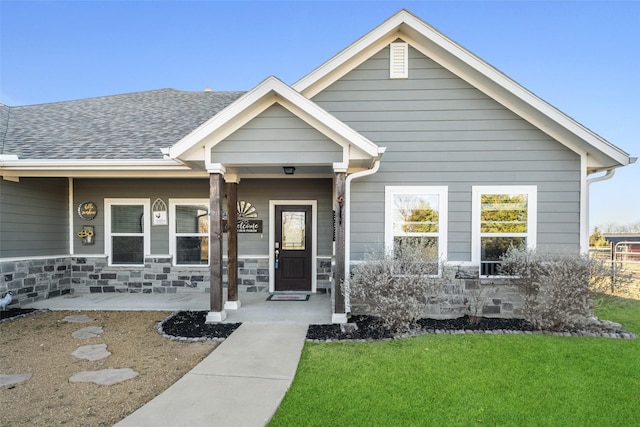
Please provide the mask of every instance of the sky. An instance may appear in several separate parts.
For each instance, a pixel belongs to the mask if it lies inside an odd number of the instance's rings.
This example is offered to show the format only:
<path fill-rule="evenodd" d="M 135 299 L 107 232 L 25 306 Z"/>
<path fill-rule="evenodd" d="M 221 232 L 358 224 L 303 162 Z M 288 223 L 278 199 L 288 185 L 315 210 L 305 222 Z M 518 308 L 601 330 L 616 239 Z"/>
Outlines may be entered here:
<path fill-rule="evenodd" d="M 640 1 L 536 1 L 532 0 L 460 1 L 209 1 L 56 1 L 0 0 L 0 102 L 13 107 L 165 88 L 199 91 L 207 87 L 217 90 L 249 90 L 272 74 L 291 85 L 404 7 L 569 116 L 633 156 L 640 155 Z M 612 179 L 590 185 L 590 226 L 606 227 L 640 223 L 640 162 L 618 170 Z"/>

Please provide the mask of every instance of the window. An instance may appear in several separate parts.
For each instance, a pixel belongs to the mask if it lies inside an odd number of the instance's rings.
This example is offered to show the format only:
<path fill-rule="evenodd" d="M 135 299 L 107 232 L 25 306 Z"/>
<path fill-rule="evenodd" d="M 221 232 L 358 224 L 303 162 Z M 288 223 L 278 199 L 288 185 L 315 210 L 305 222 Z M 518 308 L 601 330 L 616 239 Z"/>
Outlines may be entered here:
<path fill-rule="evenodd" d="M 447 255 L 447 219 L 448 191 L 447 187 L 413 186 L 405 186 L 397 187 L 386 187 L 385 198 L 385 248 L 394 251 L 405 242 L 416 241 L 423 241 L 427 256 L 435 260 L 434 267 L 434 275 L 438 272 L 439 260 L 444 260 Z"/>
<path fill-rule="evenodd" d="M 209 261 L 209 216 L 208 199 L 175 199 L 170 201 L 170 207 L 171 211 L 170 220 L 170 228 L 171 250 L 175 265 L 208 265 Z"/>
<path fill-rule="evenodd" d="M 149 224 L 150 212 L 149 199 L 105 199 L 105 251 L 108 255 L 109 265 L 144 265 L 144 256 L 150 252 L 150 245 Z"/>
<path fill-rule="evenodd" d="M 473 208 L 472 261 L 480 266 L 480 274 L 484 276 L 497 275 L 501 256 L 512 246 L 520 248 L 534 248 L 536 243 L 537 203 L 537 186 L 506 186 L 490 187 L 478 186 L 473 188 Z"/>

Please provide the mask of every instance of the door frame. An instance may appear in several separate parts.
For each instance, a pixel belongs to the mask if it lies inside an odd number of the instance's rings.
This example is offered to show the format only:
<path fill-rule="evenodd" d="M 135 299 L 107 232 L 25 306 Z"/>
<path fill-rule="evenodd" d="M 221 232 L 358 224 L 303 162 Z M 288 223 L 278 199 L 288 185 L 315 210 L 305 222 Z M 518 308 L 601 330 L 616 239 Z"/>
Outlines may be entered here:
<path fill-rule="evenodd" d="M 274 250 L 275 240 L 275 226 L 276 216 L 275 211 L 276 205 L 307 205 L 311 206 L 312 212 L 312 236 L 311 259 L 311 293 L 316 293 L 317 287 L 317 206 L 317 200 L 269 200 L 269 289 L 269 293 L 275 292 L 275 270 L 274 266 L 275 260 Z"/>

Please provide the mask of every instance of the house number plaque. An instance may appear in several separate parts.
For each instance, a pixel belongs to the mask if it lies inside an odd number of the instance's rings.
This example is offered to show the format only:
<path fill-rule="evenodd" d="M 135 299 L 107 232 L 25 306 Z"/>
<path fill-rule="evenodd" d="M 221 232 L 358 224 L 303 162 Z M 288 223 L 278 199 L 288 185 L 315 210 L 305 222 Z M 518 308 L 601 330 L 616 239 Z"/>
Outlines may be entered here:
<path fill-rule="evenodd" d="M 92 220 L 96 217 L 97 213 L 97 207 L 96 203 L 90 201 L 86 201 L 79 204 L 78 209 L 78 214 L 82 219 L 87 220 Z"/>

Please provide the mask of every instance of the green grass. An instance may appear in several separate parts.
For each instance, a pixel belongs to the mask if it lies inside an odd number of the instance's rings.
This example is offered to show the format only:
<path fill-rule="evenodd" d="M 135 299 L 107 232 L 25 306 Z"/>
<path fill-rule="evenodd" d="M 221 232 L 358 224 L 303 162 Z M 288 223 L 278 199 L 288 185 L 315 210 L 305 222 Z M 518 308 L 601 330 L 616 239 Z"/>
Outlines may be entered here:
<path fill-rule="evenodd" d="M 295 380 L 269 426 L 452 426 L 488 425 L 493 426 L 615 426 L 638 425 L 640 418 L 640 342 L 636 340 L 578 337 L 559 337 L 543 335 L 424 335 L 416 338 L 370 343 L 306 343 Z M 597 299 L 596 305 L 599 318 L 622 322 L 624 330 L 640 333 L 640 301 L 608 297 Z"/>

